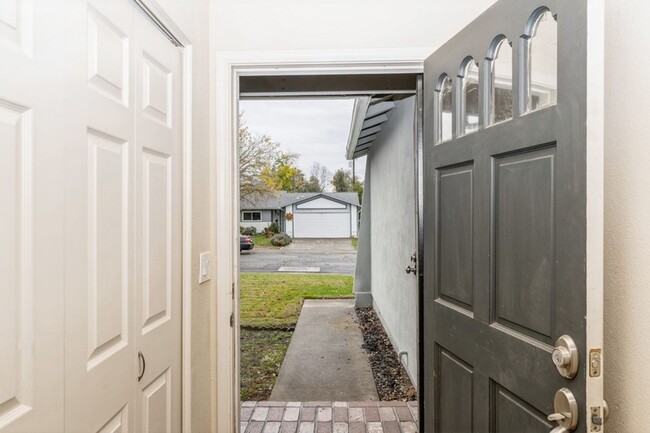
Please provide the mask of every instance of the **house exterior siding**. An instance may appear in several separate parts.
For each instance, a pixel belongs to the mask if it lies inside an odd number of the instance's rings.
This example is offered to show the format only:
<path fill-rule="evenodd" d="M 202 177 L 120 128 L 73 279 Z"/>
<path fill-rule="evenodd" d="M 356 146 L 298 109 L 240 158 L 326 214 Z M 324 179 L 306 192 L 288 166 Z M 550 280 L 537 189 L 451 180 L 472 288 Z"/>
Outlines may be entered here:
<path fill-rule="evenodd" d="M 370 204 L 363 212 L 369 211 L 370 241 L 360 238 L 357 269 L 368 265 L 367 248 L 371 248 L 370 267 L 370 279 L 356 278 L 355 292 L 364 293 L 371 292 L 372 302 L 397 352 L 405 352 L 401 359 L 414 383 L 417 384 L 417 282 L 417 278 L 410 274 L 406 274 L 404 270 L 410 263 L 411 256 L 417 249 L 415 194 L 414 144 L 413 125 L 416 100 L 412 97 L 399 102 L 389 121 L 385 123 L 368 156 L 367 163 L 370 169 L 365 181 L 370 190 L 364 202 Z M 370 302 L 369 296 L 363 295 L 358 299 L 361 304 Z M 367 216 L 363 215 L 363 224 L 367 223 Z M 370 287 L 362 287 L 369 283 Z"/>
<path fill-rule="evenodd" d="M 260 232 L 267 227 L 274 221 L 273 216 L 274 210 L 242 210 L 240 214 L 240 226 L 247 227 L 255 227 L 259 233 Z M 261 219 L 257 221 L 244 220 L 244 212 L 261 212 Z"/>

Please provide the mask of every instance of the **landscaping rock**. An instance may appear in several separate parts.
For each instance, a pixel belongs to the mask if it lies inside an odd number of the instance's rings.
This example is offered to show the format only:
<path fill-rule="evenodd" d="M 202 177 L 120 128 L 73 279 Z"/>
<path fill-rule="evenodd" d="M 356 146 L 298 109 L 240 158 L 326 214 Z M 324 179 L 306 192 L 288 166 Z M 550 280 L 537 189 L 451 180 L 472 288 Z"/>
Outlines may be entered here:
<path fill-rule="evenodd" d="M 408 375 L 390 341 L 378 317 L 373 309 L 369 308 L 355 308 L 359 324 L 362 331 L 364 342 L 362 346 L 368 355 L 380 401 L 412 401 L 417 399 L 417 393 Z"/>

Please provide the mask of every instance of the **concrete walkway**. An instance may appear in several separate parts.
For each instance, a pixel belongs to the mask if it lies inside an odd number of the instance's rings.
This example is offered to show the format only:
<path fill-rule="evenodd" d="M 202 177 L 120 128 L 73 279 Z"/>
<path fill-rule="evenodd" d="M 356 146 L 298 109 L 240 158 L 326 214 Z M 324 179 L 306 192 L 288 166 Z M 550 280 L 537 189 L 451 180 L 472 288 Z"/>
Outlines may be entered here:
<path fill-rule="evenodd" d="M 417 433 L 418 410 L 416 402 L 385 401 L 379 402 L 331 402 L 327 401 L 309 402 L 292 402 L 263 401 L 259 402 L 243 402 L 241 409 L 241 433 Z"/>
<path fill-rule="evenodd" d="M 359 326 L 355 321 L 354 300 L 305 300 L 297 325 L 271 396 L 272 401 L 364 401 L 379 400 L 367 355 L 362 348 L 363 340 Z"/>

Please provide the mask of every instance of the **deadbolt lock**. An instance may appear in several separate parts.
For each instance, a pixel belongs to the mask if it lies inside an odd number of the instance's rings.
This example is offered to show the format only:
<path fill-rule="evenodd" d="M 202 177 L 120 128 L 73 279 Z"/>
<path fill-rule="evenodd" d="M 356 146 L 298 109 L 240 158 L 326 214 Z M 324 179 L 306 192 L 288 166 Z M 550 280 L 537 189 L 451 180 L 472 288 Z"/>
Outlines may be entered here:
<path fill-rule="evenodd" d="M 572 392 L 566 388 L 562 388 L 556 392 L 554 399 L 554 413 L 548 416 L 548 421 L 557 422 L 557 427 L 553 429 L 551 433 L 562 433 L 571 432 L 575 430 L 578 424 L 578 419 L 579 415 L 577 402 Z"/>
<path fill-rule="evenodd" d="M 577 374 L 579 366 L 579 358 L 577 346 L 572 338 L 567 335 L 562 335 L 556 342 L 556 346 L 551 355 L 552 360 L 561 376 L 572 380 Z"/>

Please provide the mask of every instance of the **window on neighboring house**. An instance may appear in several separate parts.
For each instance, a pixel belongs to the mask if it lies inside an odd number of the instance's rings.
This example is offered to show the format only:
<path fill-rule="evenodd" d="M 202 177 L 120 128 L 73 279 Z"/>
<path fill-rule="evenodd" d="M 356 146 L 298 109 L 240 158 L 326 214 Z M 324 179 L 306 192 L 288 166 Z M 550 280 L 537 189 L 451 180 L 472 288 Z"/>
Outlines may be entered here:
<path fill-rule="evenodd" d="M 261 221 L 261 212 L 257 211 L 250 211 L 246 212 L 243 212 L 243 221 Z"/>

